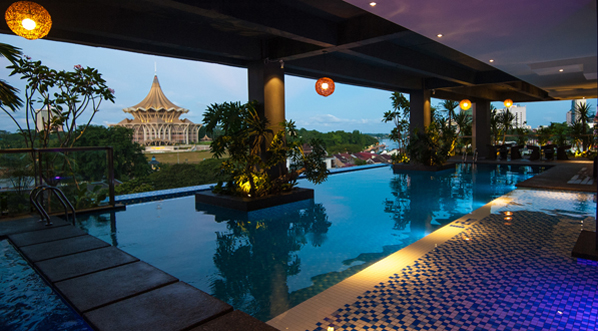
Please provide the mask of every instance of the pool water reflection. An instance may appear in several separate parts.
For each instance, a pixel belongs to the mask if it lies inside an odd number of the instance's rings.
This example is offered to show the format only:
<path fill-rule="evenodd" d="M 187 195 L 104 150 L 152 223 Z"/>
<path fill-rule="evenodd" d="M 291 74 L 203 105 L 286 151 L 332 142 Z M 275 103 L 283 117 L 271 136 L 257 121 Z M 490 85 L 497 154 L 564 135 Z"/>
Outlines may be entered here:
<path fill-rule="evenodd" d="M 42 279 L 13 246 L 4 238 L 0 243 L 0 330 L 5 331 L 38 330 L 92 331 L 92 329 L 84 322 L 82 318 L 69 308 L 51 288 Z"/>
<path fill-rule="evenodd" d="M 541 170 L 528 167 L 459 166 L 454 169 L 436 173 L 413 173 L 393 174 L 391 168 L 381 168 L 331 175 L 326 183 L 315 187 L 307 182 L 301 182 L 299 186 L 315 188 L 315 200 L 308 200 L 248 213 L 237 212 L 195 203 L 193 197 L 188 197 L 128 206 L 127 211 L 95 215 L 79 220 L 80 226 L 96 236 L 200 289 L 205 291 L 264 321 L 268 320 L 361 270 L 384 257 L 418 240 L 438 228 L 480 207 L 493 199 L 513 190 L 516 183 L 529 178 Z"/>

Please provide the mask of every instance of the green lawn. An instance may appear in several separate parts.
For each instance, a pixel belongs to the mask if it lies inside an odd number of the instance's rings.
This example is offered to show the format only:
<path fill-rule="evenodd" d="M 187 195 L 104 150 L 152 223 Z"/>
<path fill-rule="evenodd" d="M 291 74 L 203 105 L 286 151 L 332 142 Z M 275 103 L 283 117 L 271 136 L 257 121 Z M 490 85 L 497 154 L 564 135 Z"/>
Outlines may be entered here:
<path fill-rule="evenodd" d="M 144 154 L 148 161 L 151 160 L 152 156 L 155 156 L 156 160 L 161 163 L 173 164 L 182 163 L 201 163 L 204 159 L 208 159 L 212 157 L 212 153 L 209 151 L 194 151 L 192 152 L 183 152 L 161 153 L 150 153 Z"/>

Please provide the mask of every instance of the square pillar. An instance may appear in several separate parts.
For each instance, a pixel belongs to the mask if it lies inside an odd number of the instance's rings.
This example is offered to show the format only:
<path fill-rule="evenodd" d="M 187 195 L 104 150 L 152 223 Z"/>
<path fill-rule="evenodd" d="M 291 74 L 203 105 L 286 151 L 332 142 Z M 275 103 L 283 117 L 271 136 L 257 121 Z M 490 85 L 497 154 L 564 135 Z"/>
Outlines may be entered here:
<path fill-rule="evenodd" d="M 263 116 L 268 119 L 270 127 L 275 133 L 282 128 L 280 124 L 285 120 L 285 102 L 284 79 L 284 70 L 278 62 L 269 62 L 265 63 L 261 61 L 249 64 L 248 69 L 248 101 L 258 101 L 261 106 L 257 109 L 260 116 Z"/>
<path fill-rule="evenodd" d="M 484 157 L 488 156 L 489 151 L 487 145 L 491 144 L 491 128 L 490 121 L 491 117 L 490 110 L 490 101 L 485 101 L 477 100 L 472 103 L 472 112 L 473 116 L 472 131 L 472 148 L 474 152 L 477 147 L 479 156 Z"/>
<path fill-rule="evenodd" d="M 424 133 L 425 128 L 429 126 L 431 122 L 431 118 L 430 103 L 431 94 L 429 90 L 418 90 L 410 94 L 410 132 L 413 133 L 415 128 L 419 128 L 419 133 Z"/>

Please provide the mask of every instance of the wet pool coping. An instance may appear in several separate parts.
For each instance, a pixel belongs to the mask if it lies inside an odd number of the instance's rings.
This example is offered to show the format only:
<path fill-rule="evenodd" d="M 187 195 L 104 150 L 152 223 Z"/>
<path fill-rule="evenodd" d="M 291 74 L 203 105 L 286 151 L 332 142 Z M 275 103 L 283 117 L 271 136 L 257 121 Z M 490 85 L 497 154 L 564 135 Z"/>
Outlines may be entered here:
<path fill-rule="evenodd" d="M 8 238 L 12 243 L 52 288 L 93 328 L 100 331 L 115 330 L 221 330 L 273 331 L 276 329 L 240 311 L 234 311 L 232 306 L 156 268 L 117 248 L 113 247 L 77 228 L 59 218 L 52 217 L 54 225 L 46 226 L 36 217 L 24 217 L 14 220 L 0 221 L 0 239 Z"/>
<path fill-rule="evenodd" d="M 526 204 L 507 195 L 499 198 L 439 229 L 272 319 L 267 323 L 281 330 L 298 331 L 326 331 L 330 326 L 337 330 L 507 330 L 511 329 L 542 330 L 596 330 L 598 317 L 595 309 L 598 305 L 598 263 L 571 257 L 571 250 L 580 228 L 596 231 L 595 218 L 589 215 L 580 223 L 568 218 L 567 209 L 560 209 L 570 201 L 557 196 L 560 206 L 550 206 L 559 210 L 560 218 L 526 210 Z M 519 189 L 521 197 L 536 192 L 548 198 L 574 192 Z M 554 230 L 553 238 L 538 230 L 543 227 L 546 221 Z M 505 211 L 516 211 L 512 221 L 503 220 Z M 532 300 L 536 295 L 542 299 Z"/>
<path fill-rule="evenodd" d="M 593 176 L 593 162 L 586 159 L 556 160 L 550 161 L 541 160 L 531 161 L 524 159 L 510 161 L 480 160 L 474 164 L 486 165 L 523 166 L 544 167 L 548 168 L 545 171 L 517 184 L 517 188 L 527 188 L 543 190 L 558 190 L 584 192 L 597 192 L 596 180 Z M 454 157 L 450 161 L 457 162 L 458 158 Z M 470 159 L 466 164 L 473 164 Z"/>

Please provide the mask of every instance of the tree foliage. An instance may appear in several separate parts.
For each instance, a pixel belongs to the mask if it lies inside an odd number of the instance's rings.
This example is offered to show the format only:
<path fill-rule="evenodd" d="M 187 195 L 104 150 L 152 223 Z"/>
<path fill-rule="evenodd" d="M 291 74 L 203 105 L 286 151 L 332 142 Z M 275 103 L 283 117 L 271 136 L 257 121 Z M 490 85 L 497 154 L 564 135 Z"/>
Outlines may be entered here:
<path fill-rule="evenodd" d="M 18 97 L 19 90 L 15 88 L 0 78 L 0 107 L 14 112 L 23 105 L 22 100 Z M 0 43 L 0 57 L 4 57 L 14 65 L 22 54 L 19 48 L 13 46 L 8 44 Z"/>
<path fill-rule="evenodd" d="M 216 192 L 253 197 L 257 197 L 278 193 L 292 189 L 296 184 L 296 179 L 303 172 L 309 180 L 317 184 L 326 180 L 328 173 L 323 159 L 325 152 L 322 142 L 316 139 L 309 141 L 313 152 L 305 156 L 303 152 L 303 140 L 297 138 L 297 131 L 292 120 L 281 123 L 283 129 L 275 133 L 270 127 L 267 118 L 259 115 L 257 109 L 258 105 L 255 101 L 244 104 L 238 102 L 227 102 L 220 104 L 213 104 L 209 106 L 204 114 L 204 124 L 208 135 L 212 135 L 217 127 L 221 130 L 221 136 L 215 138 L 210 146 L 215 158 L 222 158 L 226 153 L 230 156 L 222 164 L 223 171 L 232 177 L 225 187 L 221 183 L 215 188 Z M 287 170 L 285 164 L 288 157 L 292 160 L 291 168 Z M 287 142 L 287 137 L 293 138 Z"/>
<path fill-rule="evenodd" d="M 443 100 L 440 105 L 442 107 L 442 111 L 447 113 L 448 119 L 448 125 L 452 127 L 452 119 L 456 117 L 455 109 L 459 106 L 459 102 L 452 100 Z"/>
<path fill-rule="evenodd" d="M 171 165 L 167 164 L 162 164 L 160 170 L 143 177 L 137 177 L 123 183 L 123 184 L 116 186 L 115 191 L 116 195 L 123 194 L 128 194 L 167 189 L 215 183 L 219 181 L 226 181 L 231 178 L 221 171 L 222 160 L 214 159 L 207 159 L 197 164 L 184 163 Z"/>
<path fill-rule="evenodd" d="M 449 127 L 444 121 L 433 121 L 422 133 L 417 127 L 411 136 L 407 151 L 410 161 L 428 166 L 436 166 L 443 165 L 446 161 L 454 147 L 455 139 L 455 133 L 454 128 Z"/>
<path fill-rule="evenodd" d="M 113 147 L 114 172 L 115 178 L 125 180 L 131 178 L 146 176 L 150 172 L 150 168 L 144 155 L 142 146 L 132 141 L 133 130 L 120 126 L 116 126 L 108 127 L 91 125 L 87 127 L 84 135 L 81 134 L 84 129 L 80 128 L 75 132 L 82 137 L 75 142 L 75 146 L 109 146 Z M 79 172 L 86 180 L 100 180 L 102 176 L 107 176 L 106 154 L 102 151 L 91 151 L 87 152 L 78 152 L 75 154 Z"/>
<path fill-rule="evenodd" d="M 16 75 L 26 81 L 25 99 L 17 111 L 16 104 L 1 102 L 0 108 L 11 118 L 18 128 L 18 132 L 23 136 L 27 147 L 39 147 L 44 148 L 50 146 L 52 134 L 57 140 L 55 147 L 72 147 L 81 136 L 99 109 L 103 100 L 114 102 L 114 91 L 107 86 L 97 69 L 75 65 L 73 71 L 58 71 L 42 65 L 41 61 L 32 61 L 28 56 L 19 56 L 7 68 L 12 70 L 10 76 Z M 25 123 L 23 126 L 11 113 L 22 110 L 25 114 Z M 41 109 L 46 118 L 43 128 L 37 128 L 36 121 Z M 83 116 L 88 109 L 91 114 Z M 80 132 L 75 132 L 80 128 Z"/>
<path fill-rule="evenodd" d="M 442 103 L 443 111 L 447 112 L 448 120 L 442 116 L 436 107 L 430 107 L 431 123 L 423 132 L 417 129 L 409 136 L 410 128 L 410 117 L 411 111 L 410 102 L 402 93 L 395 92 L 391 95 L 392 109 L 384 113 L 383 118 L 384 123 L 392 122 L 395 127 L 391 130 L 390 138 L 398 143 L 399 147 L 399 151 L 393 158 L 393 162 L 398 163 L 413 162 L 428 165 L 439 165 L 443 164 L 454 149 L 457 135 L 456 129 L 452 123 L 452 119 L 456 116 L 454 112 L 459 103 L 448 100 Z M 460 118 L 463 131 L 468 123 L 466 118 Z"/>
<path fill-rule="evenodd" d="M 409 123 L 410 111 L 410 101 L 401 93 L 397 92 L 393 92 L 391 96 L 392 109 L 384 113 L 382 121 L 385 123 L 393 122 L 394 126 L 388 138 L 398 143 L 399 157 L 406 154 L 406 150 L 409 139 L 410 121 Z"/>
<path fill-rule="evenodd" d="M 583 152 L 590 146 L 590 141 L 589 137 L 585 136 L 589 131 L 587 124 L 591 119 L 594 115 L 591 111 L 591 105 L 587 103 L 576 103 L 574 110 L 577 123 L 578 121 L 581 125 L 579 136 L 581 137 L 582 147 Z"/>
<path fill-rule="evenodd" d="M 303 128 L 298 130 L 295 138 L 289 137 L 289 142 L 298 139 L 305 141 L 310 141 L 314 139 L 320 140 L 328 153 L 328 154 L 345 153 L 353 153 L 362 151 L 369 146 L 379 143 L 377 139 L 369 135 L 360 133 L 357 129 L 351 132 L 338 131 L 323 133 L 313 130 L 307 130 Z"/>

